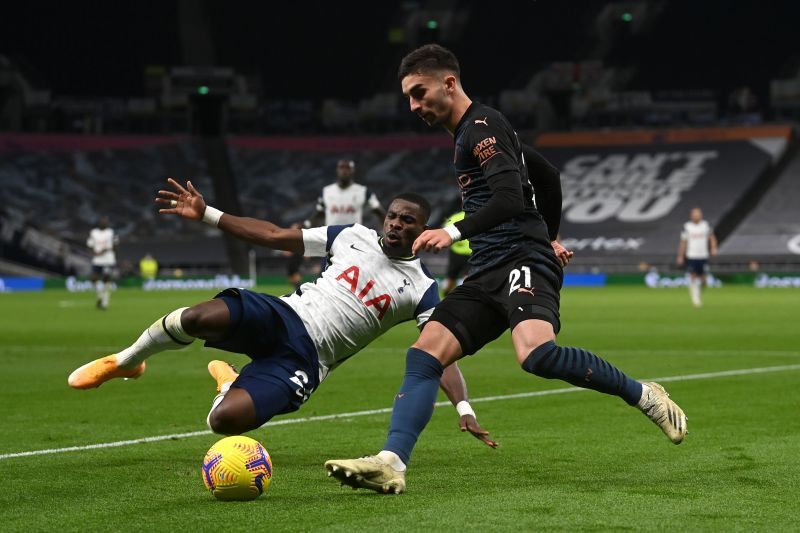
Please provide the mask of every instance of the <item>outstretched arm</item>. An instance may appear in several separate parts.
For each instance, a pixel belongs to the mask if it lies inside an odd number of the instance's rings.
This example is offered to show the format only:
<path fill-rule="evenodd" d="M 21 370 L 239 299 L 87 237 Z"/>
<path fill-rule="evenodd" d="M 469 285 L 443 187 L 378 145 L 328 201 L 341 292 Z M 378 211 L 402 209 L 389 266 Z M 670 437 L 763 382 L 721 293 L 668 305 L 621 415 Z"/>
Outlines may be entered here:
<path fill-rule="evenodd" d="M 225 232 L 249 243 L 274 249 L 283 250 L 300 254 L 304 252 L 303 236 L 301 229 L 292 229 L 282 228 L 270 222 L 246 217 L 239 217 L 224 213 L 217 219 L 215 224 L 210 210 L 217 211 L 207 206 L 201 193 L 187 180 L 185 188 L 169 177 L 168 182 L 175 191 L 159 190 L 156 202 L 163 207 L 158 210 L 160 214 L 174 214 L 192 220 L 202 220 L 215 225 Z"/>
<path fill-rule="evenodd" d="M 478 423 L 474 412 L 467 401 L 467 390 L 465 380 L 456 362 L 445 368 L 440 384 L 441 389 L 442 389 L 459 412 L 460 418 L 459 425 L 462 432 L 469 431 L 472 435 L 492 448 L 496 448 L 499 445 L 489 437 L 489 432 L 483 429 Z"/>

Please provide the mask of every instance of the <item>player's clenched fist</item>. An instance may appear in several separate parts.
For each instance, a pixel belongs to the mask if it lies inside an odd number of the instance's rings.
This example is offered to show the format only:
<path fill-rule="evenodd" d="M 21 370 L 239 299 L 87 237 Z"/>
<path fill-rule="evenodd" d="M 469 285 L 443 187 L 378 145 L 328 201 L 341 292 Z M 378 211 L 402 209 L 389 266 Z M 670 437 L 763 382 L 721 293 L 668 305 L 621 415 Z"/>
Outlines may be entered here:
<path fill-rule="evenodd" d="M 414 242 L 412 246 L 412 251 L 415 255 L 421 251 L 432 251 L 436 253 L 443 249 L 447 248 L 452 245 L 453 241 L 452 237 L 443 229 L 425 230 Z"/>

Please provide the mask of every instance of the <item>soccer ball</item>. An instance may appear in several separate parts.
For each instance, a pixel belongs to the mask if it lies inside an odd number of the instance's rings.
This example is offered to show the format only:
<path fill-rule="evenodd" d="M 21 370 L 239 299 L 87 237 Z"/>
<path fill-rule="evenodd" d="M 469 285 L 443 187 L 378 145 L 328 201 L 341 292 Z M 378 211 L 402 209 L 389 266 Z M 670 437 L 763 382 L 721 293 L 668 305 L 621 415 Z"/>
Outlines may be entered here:
<path fill-rule="evenodd" d="M 273 469 L 271 459 L 265 448 L 257 441 L 245 436 L 230 436 L 220 440 L 209 449 L 204 458 L 202 468 L 203 482 L 214 497 L 220 500 L 251 500 L 256 498 L 268 488 L 271 482 Z"/>

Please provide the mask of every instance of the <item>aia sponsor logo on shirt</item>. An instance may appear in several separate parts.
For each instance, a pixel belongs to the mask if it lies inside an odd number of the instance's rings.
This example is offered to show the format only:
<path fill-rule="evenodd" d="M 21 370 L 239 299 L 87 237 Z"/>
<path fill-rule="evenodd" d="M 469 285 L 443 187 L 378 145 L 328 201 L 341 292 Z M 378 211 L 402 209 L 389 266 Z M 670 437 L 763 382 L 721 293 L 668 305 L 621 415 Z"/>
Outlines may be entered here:
<path fill-rule="evenodd" d="M 331 208 L 331 214 L 355 214 L 357 209 L 351 205 L 344 205 L 340 206 L 334 205 Z"/>
<path fill-rule="evenodd" d="M 390 306 L 392 301 L 391 297 L 387 294 L 382 294 L 375 296 L 369 296 L 376 283 L 374 280 L 368 280 L 364 286 L 359 289 L 360 268 L 356 266 L 351 266 L 342 272 L 336 279 L 343 282 L 359 300 L 361 300 L 367 308 L 372 307 L 376 309 L 379 321 L 381 320 Z"/>

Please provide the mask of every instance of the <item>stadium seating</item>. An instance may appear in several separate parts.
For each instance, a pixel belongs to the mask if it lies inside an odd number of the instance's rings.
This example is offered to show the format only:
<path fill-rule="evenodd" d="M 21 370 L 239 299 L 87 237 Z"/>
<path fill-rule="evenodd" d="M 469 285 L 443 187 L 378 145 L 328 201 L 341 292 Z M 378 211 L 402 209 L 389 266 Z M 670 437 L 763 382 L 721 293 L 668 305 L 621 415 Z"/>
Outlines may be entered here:
<path fill-rule="evenodd" d="M 573 271 L 632 271 L 643 262 L 666 269 L 674 260 L 680 227 L 692 206 L 701 205 L 709 221 L 723 232 L 723 255 L 742 255 L 742 240 L 766 243 L 764 235 L 783 234 L 785 242 L 800 231 L 794 215 L 800 189 L 797 184 L 800 162 L 795 158 L 760 205 L 732 235 L 728 243 L 724 239 L 746 215 L 747 200 L 763 175 L 775 167 L 787 145 L 788 128 L 713 130 L 668 130 L 631 132 L 556 134 L 539 136 L 539 149 L 563 171 L 565 196 L 561 232 L 565 243 L 577 252 Z M 227 257 L 217 229 L 157 215 L 152 199 L 167 177 L 191 178 L 213 205 L 214 189 L 201 147 L 189 137 L 154 137 L 1 135 L 0 179 L 6 200 L 3 214 L 4 256 L 59 272 L 85 269 L 85 237 L 101 215 L 108 215 L 121 238 L 120 260 L 135 264 L 145 253 L 153 253 L 163 266 L 215 270 L 227 264 Z M 334 181 L 336 159 L 349 156 L 357 161 L 357 180 L 374 191 L 385 204 L 395 193 L 410 190 L 426 195 L 434 207 L 434 224 L 448 215 L 458 195 L 450 174 L 451 141 L 447 135 L 423 136 L 327 137 L 229 137 L 228 153 L 238 189 L 242 215 L 264 218 L 286 225 L 309 218 L 321 187 Z M 262 264 L 280 263 L 272 251 L 258 250 Z M 750 248 L 754 254 L 776 254 L 774 247 Z M 369 215 L 365 223 L 377 228 L 377 221 Z M 442 258 L 431 258 L 436 269 Z"/>
<path fill-rule="evenodd" d="M 723 241 L 748 207 L 748 199 L 758 191 L 761 179 L 771 172 L 784 155 L 791 129 L 785 127 L 694 129 L 624 131 L 545 134 L 538 138 L 539 148 L 545 156 L 562 169 L 564 208 L 561 229 L 565 244 L 576 252 L 574 269 L 630 270 L 637 262 L 664 269 L 673 268 L 681 229 L 692 207 L 700 207 Z M 790 204 L 785 204 L 782 217 L 791 217 Z"/>
<path fill-rule="evenodd" d="M 798 216 L 798 205 L 800 205 L 800 155 L 796 151 L 773 185 L 758 204 L 720 247 L 720 255 L 725 256 L 756 257 L 793 256 L 800 256 L 800 216 Z"/>

